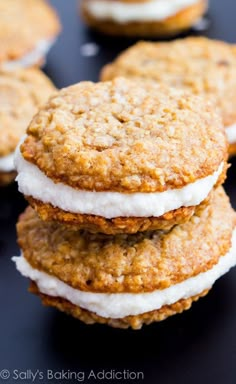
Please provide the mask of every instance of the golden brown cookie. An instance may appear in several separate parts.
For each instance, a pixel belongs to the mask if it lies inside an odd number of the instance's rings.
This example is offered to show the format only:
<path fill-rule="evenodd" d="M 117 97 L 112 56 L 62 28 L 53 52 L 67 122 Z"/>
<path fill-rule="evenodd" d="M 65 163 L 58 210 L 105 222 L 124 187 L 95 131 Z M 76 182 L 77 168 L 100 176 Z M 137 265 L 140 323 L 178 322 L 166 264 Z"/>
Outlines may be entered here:
<path fill-rule="evenodd" d="M 141 329 L 143 325 L 148 325 L 154 322 L 162 321 L 171 316 L 182 313 L 184 311 L 190 309 L 192 303 L 196 301 L 200 298 L 205 296 L 210 290 L 206 290 L 199 294 L 194 296 L 187 299 L 182 299 L 175 303 L 170 305 L 166 305 L 157 310 L 146 313 L 140 315 L 132 316 L 127 316 L 121 319 L 117 319 L 105 318 L 96 314 L 97 313 L 90 312 L 80 307 L 74 305 L 67 300 L 63 299 L 59 297 L 54 297 L 50 296 L 40 293 L 35 283 L 31 282 L 29 290 L 32 293 L 37 294 L 41 298 L 42 302 L 45 306 L 50 306 L 54 307 L 63 312 L 65 312 L 70 315 L 89 325 L 97 323 L 101 324 L 105 324 L 114 328 L 126 329 L 130 327 L 135 330 Z"/>
<path fill-rule="evenodd" d="M 28 69 L 24 70 L 21 70 L 9 72 L 0 71 L 0 131 L 1 135 L 0 148 L 0 181 L 1 185 L 7 184 L 14 179 L 15 174 L 13 161 L 14 155 L 14 151 L 20 139 L 25 132 L 27 127 L 40 105 L 45 102 L 50 95 L 56 90 L 50 80 L 38 69 Z"/>
<path fill-rule="evenodd" d="M 193 206 L 197 206 L 206 199 L 213 186 L 222 182 L 225 176 L 227 149 L 226 139 L 221 121 L 210 104 L 201 99 L 178 90 L 148 82 L 139 82 L 120 78 L 111 82 L 97 83 L 83 82 L 63 90 L 53 97 L 49 101 L 34 118 L 28 129 L 28 135 L 17 155 L 18 182 L 20 191 L 26 196 L 44 220 L 56 220 L 90 230 L 111 233 L 125 232 L 132 233 L 141 230 L 168 228 L 189 218 L 194 212 Z"/>
<path fill-rule="evenodd" d="M 102 33 L 118 36 L 154 37 L 173 36 L 189 28 L 196 23 L 205 12 L 207 8 L 207 0 L 193 0 L 189 1 L 189 5 L 184 5 L 179 2 L 173 2 L 169 1 L 169 6 L 165 6 L 168 1 L 165 0 L 165 4 L 160 4 L 160 1 L 154 0 L 130 1 L 118 0 L 120 1 L 110 0 L 103 1 L 97 0 L 83 0 L 81 4 L 81 11 L 84 21 L 91 27 Z M 150 10 L 150 2 L 152 7 Z M 131 7 L 134 8 L 133 13 Z M 127 11 L 127 4 L 129 7 Z M 163 11 L 163 5 L 165 9 Z"/>
<path fill-rule="evenodd" d="M 194 213 L 203 208 L 208 201 L 209 196 L 197 206 L 182 207 L 166 213 L 159 217 L 119 217 L 111 219 L 107 219 L 101 216 L 81 214 L 76 214 L 64 211 L 50 204 L 46 204 L 27 195 L 27 199 L 30 204 L 44 221 L 56 221 L 75 229 L 83 229 L 93 233 L 99 232 L 111 235 L 122 233 L 126 233 L 133 234 L 139 232 L 151 231 L 156 229 L 167 230 L 171 229 L 175 225 L 181 224 L 189 220 Z M 215 187 L 223 184 L 225 177 L 225 170 L 221 175 Z"/>
<path fill-rule="evenodd" d="M 203 37 L 188 37 L 190 38 L 176 40 L 171 42 L 163 42 L 159 43 L 151 42 L 139 42 L 121 54 L 112 64 L 108 64 L 102 71 L 101 76 L 101 80 L 110 80 L 117 76 L 134 77 L 139 77 L 147 79 L 151 79 L 161 83 L 188 90 L 198 95 L 201 95 L 214 102 L 222 115 L 228 138 L 230 145 L 230 155 L 236 153 L 235 149 L 236 137 L 236 112 L 235 108 L 236 98 L 236 46 L 220 41 L 211 40 Z"/>
<path fill-rule="evenodd" d="M 39 64 L 43 62 L 47 52 L 60 31 L 60 23 L 58 17 L 55 12 L 46 0 L 0 0 L 0 67 L 9 70 L 31 66 Z"/>
<path fill-rule="evenodd" d="M 42 219 L 46 221 L 56 221 L 64 224 L 76 229 L 84 229 L 92 233 L 101 232 L 106 234 L 133 233 L 141 232 L 158 229 L 167 230 L 176 225 L 188 221 L 198 207 L 205 205 L 205 200 L 197 207 L 189 206 L 191 207 L 182 207 L 166 213 L 159 217 L 119 217 L 108 219 L 101 216 L 81 214 L 76 214 L 64 211 L 51 205 L 43 203 L 31 197 L 27 196 L 27 199 L 30 204 L 37 212 Z"/>
<path fill-rule="evenodd" d="M 72 231 L 56 223 L 48 223 L 40 220 L 36 213 L 30 208 L 21 216 L 17 226 L 18 242 L 24 257 L 16 258 L 17 267 L 22 274 L 34 281 L 37 290 L 48 297 L 44 298 L 45 302 L 56 306 L 87 322 L 97 321 L 119 326 L 132 326 L 139 329 L 143 323 L 160 320 L 176 312 L 181 312 L 200 296 L 210 289 L 215 280 L 236 263 L 235 252 L 236 242 L 232 236 L 236 222 L 236 216 L 223 189 L 220 187 L 213 193 L 208 205 L 203 208 L 186 223 L 176 226 L 169 231 L 158 231 L 128 235 L 111 236 L 102 234 L 94 234 L 84 231 Z"/>

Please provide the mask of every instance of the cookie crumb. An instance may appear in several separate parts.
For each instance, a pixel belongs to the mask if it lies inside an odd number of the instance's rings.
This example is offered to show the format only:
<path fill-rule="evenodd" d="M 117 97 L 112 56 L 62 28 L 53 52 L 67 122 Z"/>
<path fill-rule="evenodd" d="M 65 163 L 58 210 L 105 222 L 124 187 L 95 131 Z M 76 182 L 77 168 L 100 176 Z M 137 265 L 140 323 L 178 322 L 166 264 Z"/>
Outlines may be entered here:
<path fill-rule="evenodd" d="M 93 42 L 88 42 L 90 43 L 86 43 L 81 46 L 80 49 L 81 56 L 87 57 L 91 57 L 96 56 L 99 52 L 100 48 L 97 44 Z"/>

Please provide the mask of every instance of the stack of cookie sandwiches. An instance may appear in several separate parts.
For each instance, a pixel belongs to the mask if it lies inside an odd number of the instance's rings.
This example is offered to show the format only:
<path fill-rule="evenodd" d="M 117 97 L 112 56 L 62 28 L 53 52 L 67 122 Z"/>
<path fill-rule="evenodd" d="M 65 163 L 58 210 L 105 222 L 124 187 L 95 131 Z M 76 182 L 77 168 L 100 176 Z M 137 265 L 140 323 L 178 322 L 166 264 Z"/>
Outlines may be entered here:
<path fill-rule="evenodd" d="M 48 101 L 31 122 L 24 141 L 16 152 L 19 189 L 31 204 L 21 216 L 17 226 L 18 240 L 22 255 L 13 259 L 20 273 L 31 280 L 31 291 L 39 295 L 43 303 L 57 308 L 70 314 L 88 324 L 103 323 L 114 327 L 140 329 L 142 325 L 162 320 L 169 316 L 189 308 L 193 302 L 208 292 L 216 280 L 236 264 L 236 216 L 222 187 L 227 167 L 227 140 L 221 119 L 213 105 L 198 97 L 181 90 L 147 81 L 118 78 L 111 81 L 97 83 L 83 82 L 60 91 Z"/>
<path fill-rule="evenodd" d="M 23 68 L 42 65 L 48 52 L 55 41 L 61 29 L 60 22 L 55 12 L 46 0 L 0 0 L 0 69 L 9 70 L 14 70 L 19 68 Z"/>
<path fill-rule="evenodd" d="M 82 15 L 86 23 L 93 28 L 103 33 L 113 35 L 128 36 L 157 37 L 174 35 L 189 28 L 196 23 L 207 10 L 208 0 L 82 0 L 81 5 Z"/>
<path fill-rule="evenodd" d="M 155 81 L 186 90 L 212 101 L 221 114 L 230 146 L 229 151 L 230 155 L 236 154 L 236 111 L 235 107 L 236 101 L 236 45 L 231 45 L 221 41 L 212 40 L 202 37 L 190 37 L 185 39 L 181 39 L 169 42 L 139 42 L 121 54 L 113 63 L 106 65 L 103 69 L 101 76 L 101 80 L 110 80 L 117 76 L 124 76 L 130 78 L 134 78 L 151 79 Z"/>
<path fill-rule="evenodd" d="M 50 80 L 40 70 L 35 68 L 36 69 L 25 69 L 10 71 L 12 72 L 0 70 L 0 129 L 1 133 L 0 150 L 0 185 L 6 185 L 13 181 L 16 176 L 14 161 L 14 152 L 18 144 L 20 139 L 25 132 L 29 123 L 41 104 L 45 103 L 48 98 L 56 89 Z"/>

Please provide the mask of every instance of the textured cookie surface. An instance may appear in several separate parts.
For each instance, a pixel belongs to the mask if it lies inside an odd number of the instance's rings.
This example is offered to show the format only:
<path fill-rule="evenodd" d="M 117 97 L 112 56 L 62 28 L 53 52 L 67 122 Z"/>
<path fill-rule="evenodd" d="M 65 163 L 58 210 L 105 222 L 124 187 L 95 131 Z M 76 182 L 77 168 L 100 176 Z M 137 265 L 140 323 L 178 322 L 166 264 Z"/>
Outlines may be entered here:
<path fill-rule="evenodd" d="M 91 14 L 86 6 L 86 0 L 83 0 L 81 8 L 83 17 L 86 23 L 91 27 L 98 30 L 99 32 L 116 36 L 125 36 L 129 37 L 133 36 L 140 37 L 158 37 L 174 35 L 192 26 L 205 12 L 207 8 L 207 0 L 201 0 L 192 5 L 185 8 L 172 16 L 170 16 L 163 20 L 159 21 L 143 21 L 120 23 L 110 20 L 100 20 L 96 18 Z M 125 1 L 125 3 L 133 3 L 133 1 Z M 134 3 L 138 3 L 138 1 L 134 1 Z M 143 1 L 139 1 L 139 3 L 143 3 Z"/>
<path fill-rule="evenodd" d="M 36 285 L 32 282 L 30 289 L 31 292 L 36 294 L 40 296 L 44 305 L 56 307 L 58 309 L 71 315 L 87 324 L 92 324 L 96 323 L 105 324 L 115 328 L 121 328 L 125 329 L 129 327 L 137 330 L 141 328 L 144 324 L 148 325 L 154 322 L 165 320 L 166 318 L 178 313 L 182 313 L 184 310 L 188 310 L 191 306 L 193 302 L 206 295 L 209 291 L 205 291 L 198 295 L 187 299 L 183 299 L 171 305 L 166 305 L 159 309 L 139 315 L 133 316 L 129 316 L 119 319 L 104 318 L 96 314 L 74 305 L 68 301 L 64 299 L 57 297 L 52 297 L 47 295 L 41 294 L 38 290 Z"/>
<path fill-rule="evenodd" d="M 60 29 L 60 23 L 54 11 L 45 0 L 0 0 L 0 63 L 20 58 L 34 49 L 40 40 L 46 40 L 53 39 L 58 33 Z"/>
<path fill-rule="evenodd" d="M 0 144 L 0 156 L 4 156 L 14 151 L 21 137 L 26 131 L 28 125 L 41 104 L 45 102 L 48 98 L 56 89 L 51 82 L 40 70 L 34 69 L 28 69 L 9 72 L 0 71 L 0 133 L 1 137 Z"/>
<path fill-rule="evenodd" d="M 229 126 L 236 122 L 236 112 L 235 108 L 236 98 L 236 46 L 228 44 L 224 42 L 211 40 L 203 37 L 189 37 L 189 38 L 168 42 L 157 43 L 151 42 L 140 42 L 135 45 L 120 55 L 114 63 L 106 66 L 103 70 L 101 76 L 103 80 L 108 80 L 117 76 L 138 77 L 152 79 L 158 82 L 181 88 L 187 89 L 196 94 L 205 95 L 216 103 L 223 117 L 224 126 Z"/>
<path fill-rule="evenodd" d="M 20 148 L 24 158 L 37 166 L 50 178 L 56 182 L 61 182 L 78 189 L 97 191 L 140 192 L 160 192 L 173 188 L 180 188 L 199 179 L 213 174 L 227 155 L 226 139 L 220 118 L 214 111 L 211 105 L 197 97 L 181 91 L 158 85 L 151 81 L 139 82 L 132 80 L 119 78 L 110 82 L 96 83 L 85 82 L 66 88 L 50 99 L 33 120 L 28 129 L 28 137 Z"/>
<path fill-rule="evenodd" d="M 56 223 L 46 223 L 40 220 L 35 212 L 30 208 L 22 215 L 17 227 L 19 245 L 25 257 L 32 267 L 45 272 L 58 278 L 72 287 L 83 291 L 108 293 L 129 292 L 137 293 L 153 291 L 159 289 L 163 289 L 197 275 L 210 269 L 218 262 L 220 257 L 225 255 L 231 247 L 232 232 L 235 224 L 235 214 L 230 205 L 228 198 L 221 187 L 212 194 L 212 198 L 207 206 L 191 218 L 189 222 L 175 227 L 168 232 L 159 231 L 127 235 L 110 236 L 101 234 L 92 234 L 88 232 L 72 231 Z"/>

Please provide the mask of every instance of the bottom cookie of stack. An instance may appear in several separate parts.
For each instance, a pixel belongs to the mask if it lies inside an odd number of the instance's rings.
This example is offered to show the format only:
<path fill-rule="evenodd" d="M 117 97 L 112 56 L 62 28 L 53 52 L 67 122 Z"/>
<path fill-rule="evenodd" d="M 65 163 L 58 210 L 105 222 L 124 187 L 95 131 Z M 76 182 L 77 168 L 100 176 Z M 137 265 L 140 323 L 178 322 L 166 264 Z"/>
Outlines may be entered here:
<path fill-rule="evenodd" d="M 213 192 L 208 204 L 192 217 L 189 222 L 176 226 L 169 231 L 158 231 L 128 235 L 118 235 L 114 236 L 70 230 L 57 223 L 47 223 L 40 220 L 35 212 L 30 208 L 21 216 L 17 227 L 19 244 L 22 250 L 22 256 L 13 258 L 19 271 L 32 281 L 30 290 L 40 296 L 44 304 L 56 307 L 87 323 L 103 323 L 114 327 L 140 329 L 142 325 L 162 320 L 174 314 L 190 308 L 192 302 L 205 295 L 217 279 L 236 264 L 236 216 L 223 189 L 219 188 Z"/>
<path fill-rule="evenodd" d="M 81 4 L 81 13 L 84 20 L 88 25 L 102 33 L 114 36 L 140 37 L 165 37 L 175 35 L 189 28 L 193 25 L 201 18 L 208 8 L 208 0 L 202 0 L 169 1 L 169 2 L 157 0 L 127 1 L 122 0 L 118 1 L 110 1 L 83 0 Z"/>

